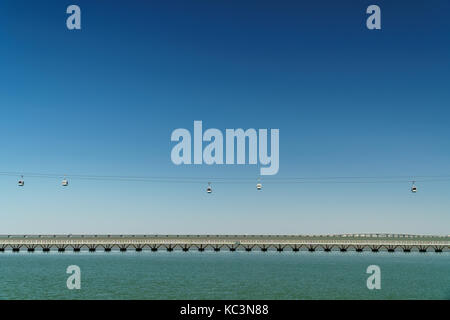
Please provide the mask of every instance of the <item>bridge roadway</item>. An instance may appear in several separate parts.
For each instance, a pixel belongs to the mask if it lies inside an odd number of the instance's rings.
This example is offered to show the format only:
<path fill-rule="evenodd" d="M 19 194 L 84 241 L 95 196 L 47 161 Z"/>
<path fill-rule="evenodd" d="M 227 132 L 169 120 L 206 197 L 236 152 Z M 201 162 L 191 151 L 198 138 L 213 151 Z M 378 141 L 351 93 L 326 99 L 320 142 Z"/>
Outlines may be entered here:
<path fill-rule="evenodd" d="M 407 235 L 403 234 L 354 234 L 332 235 L 73 235 L 0 235 L 0 252 L 7 250 L 17 252 L 24 250 L 31 252 L 40 249 L 45 252 L 56 250 L 61 252 L 71 249 L 76 252 L 83 250 L 93 251 L 102 250 L 108 252 L 114 250 L 124 251 L 131 250 L 141 251 L 146 250 L 156 251 L 161 250 L 171 251 L 176 250 L 188 251 L 193 250 L 203 251 L 208 250 L 220 251 L 222 249 L 233 251 L 240 250 L 250 251 L 254 250 L 267 251 L 271 250 L 284 251 L 316 250 L 345 252 L 349 250 L 354 250 L 358 252 L 367 251 L 386 251 L 390 252 L 399 251 L 409 252 L 414 251 L 424 252 L 428 251 L 443 252 L 450 252 L 450 236 Z"/>

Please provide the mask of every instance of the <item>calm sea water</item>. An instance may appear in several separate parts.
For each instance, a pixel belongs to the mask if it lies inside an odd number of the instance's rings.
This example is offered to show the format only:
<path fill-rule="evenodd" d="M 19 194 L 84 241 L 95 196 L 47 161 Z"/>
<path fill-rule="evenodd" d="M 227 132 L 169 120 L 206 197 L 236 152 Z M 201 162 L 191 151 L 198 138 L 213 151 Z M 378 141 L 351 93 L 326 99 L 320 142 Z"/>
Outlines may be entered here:
<path fill-rule="evenodd" d="M 450 299 L 450 253 L 365 253 L 283 252 L 155 252 L 66 253 L 14 253 L 0 253 L 0 299 Z M 70 265 L 78 265 L 81 269 L 81 290 L 68 290 L 66 286 L 66 268 Z M 368 290 L 366 286 L 367 277 L 366 270 L 369 265 L 378 265 L 381 269 L 381 290 Z"/>

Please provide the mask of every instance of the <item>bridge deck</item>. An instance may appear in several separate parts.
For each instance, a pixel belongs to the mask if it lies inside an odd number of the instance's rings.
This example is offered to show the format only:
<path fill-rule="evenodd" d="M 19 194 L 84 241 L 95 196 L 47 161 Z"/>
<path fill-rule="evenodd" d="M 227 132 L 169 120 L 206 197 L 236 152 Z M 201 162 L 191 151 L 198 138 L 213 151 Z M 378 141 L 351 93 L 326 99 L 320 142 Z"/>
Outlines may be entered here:
<path fill-rule="evenodd" d="M 422 251 L 433 250 L 439 252 L 447 252 L 450 247 L 450 236 L 431 236 L 384 234 L 353 234 L 351 235 L 218 235 L 0 235 L 0 251 L 7 249 L 18 251 L 22 248 L 27 248 L 29 252 L 37 248 L 47 249 L 56 248 L 60 251 L 70 248 L 77 250 L 84 248 L 94 251 L 98 248 L 109 250 L 117 248 L 123 251 L 130 247 L 140 251 L 146 248 L 156 251 L 161 248 L 171 251 L 175 249 L 182 249 L 186 251 L 193 247 L 202 251 L 209 248 L 218 251 L 222 248 L 233 250 L 244 249 L 248 251 L 259 249 L 263 251 L 275 249 L 279 251 L 286 250 L 298 251 L 303 248 L 312 251 L 319 249 L 329 251 L 338 249 L 342 252 L 352 248 L 357 251 L 370 250 L 374 251 L 383 250 L 393 251 L 400 248 L 406 251 L 417 250 Z"/>

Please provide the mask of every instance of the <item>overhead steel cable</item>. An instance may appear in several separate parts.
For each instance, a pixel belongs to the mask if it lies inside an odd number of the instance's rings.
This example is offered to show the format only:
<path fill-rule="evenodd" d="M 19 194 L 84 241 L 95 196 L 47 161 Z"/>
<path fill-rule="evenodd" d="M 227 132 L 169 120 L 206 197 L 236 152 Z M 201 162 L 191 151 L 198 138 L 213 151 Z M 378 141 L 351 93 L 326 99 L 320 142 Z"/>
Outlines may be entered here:
<path fill-rule="evenodd" d="M 317 184 L 350 183 L 390 183 L 423 182 L 441 182 L 450 181 L 450 175 L 440 175 L 380 176 L 356 176 L 312 177 L 285 177 L 280 178 L 267 176 L 243 177 L 184 177 L 180 176 L 176 177 L 166 176 L 132 176 L 110 175 L 65 174 L 27 172 L 0 172 L 0 176 L 28 177 L 33 178 L 76 179 L 84 180 L 138 182 L 185 183 L 203 183 L 206 181 L 217 183 L 235 183 L 254 182 L 258 179 L 262 180 L 266 183 L 286 183 L 299 184 L 312 183 Z"/>

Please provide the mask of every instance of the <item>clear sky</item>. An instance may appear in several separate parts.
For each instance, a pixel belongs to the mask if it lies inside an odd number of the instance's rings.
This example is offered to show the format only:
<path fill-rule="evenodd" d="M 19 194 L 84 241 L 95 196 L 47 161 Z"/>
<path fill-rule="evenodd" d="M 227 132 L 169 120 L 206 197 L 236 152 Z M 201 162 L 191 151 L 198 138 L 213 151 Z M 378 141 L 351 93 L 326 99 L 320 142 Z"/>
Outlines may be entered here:
<path fill-rule="evenodd" d="M 0 8 L 0 171 L 105 175 L 232 177 L 258 177 L 258 166 L 176 166 L 170 161 L 171 133 L 176 128 L 192 129 L 194 120 L 202 120 L 204 128 L 280 128 L 280 168 L 277 178 L 292 177 L 450 175 L 450 2 L 446 0 L 421 1 L 276 1 L 182 0 L 164 1 L 48 1 L 1 0 Z M 63 189 L 59 180 L 25 177 L 25 187 L 19 189 L 16 177 L 0 176 L 0 233 L 220 233 L 275 234 L 387 232 L 397 233 L 450 234 L 450 181 L 418 183 L 418 194 L 411 194 L 409 183 L 363 184 L 265 184 L 258 193 L 254 183 L 216 184 L 210 196 L 205 191 L 207 181 L 193 184 L 71 180 L 69 187 Z M 69 31 L 66 27 L 66 7 L 71 4 L 80 5 L 82 13 L 82 31 Z M 382 30 L 369 31 L 366 27 L 366 7 L 375 3 L 381 7 Z"/>

